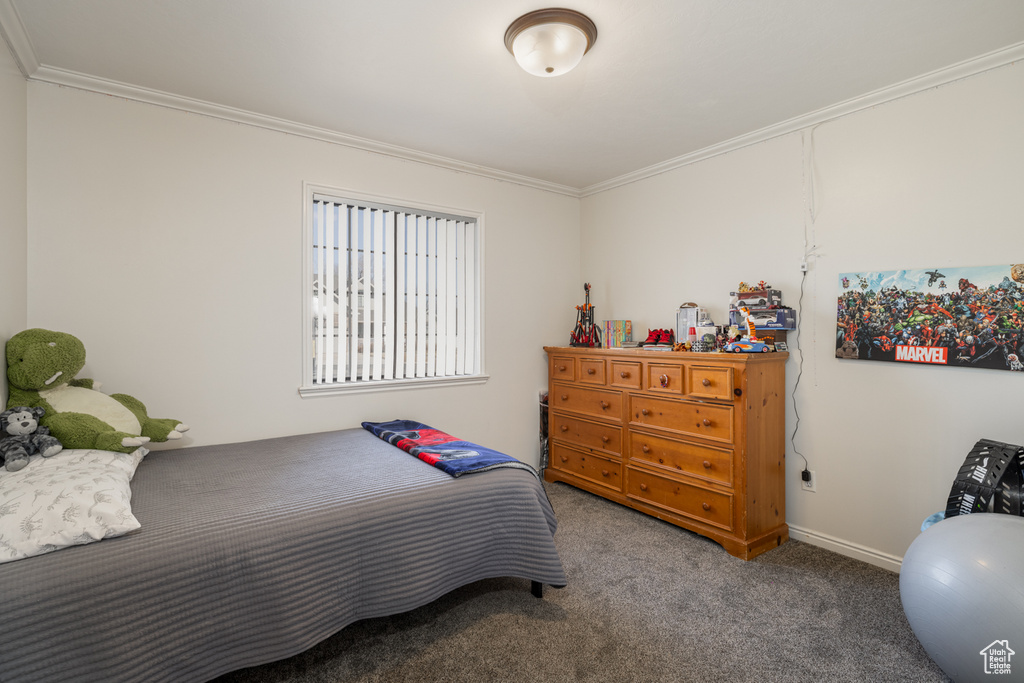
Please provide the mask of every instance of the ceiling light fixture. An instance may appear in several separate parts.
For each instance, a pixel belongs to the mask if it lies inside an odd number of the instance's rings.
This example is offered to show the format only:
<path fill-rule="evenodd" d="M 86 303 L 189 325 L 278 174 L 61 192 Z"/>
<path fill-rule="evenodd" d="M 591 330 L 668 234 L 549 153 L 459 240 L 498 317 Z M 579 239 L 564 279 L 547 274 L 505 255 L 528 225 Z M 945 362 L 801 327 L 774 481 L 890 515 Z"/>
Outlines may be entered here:
<path fill-rule="evenodd" d="M 553 8 L 533 11 L 520 17 L 509 26 L 505 34 L 504 41 L 507 48 L 524 70 L 536 76 L 547 77 L 559 76 L 573 69 L 581 60 L 584 54 L 591 49 L 597 39 L 597 28 L 593 21 L 581 13 L 569 9 Z"/>

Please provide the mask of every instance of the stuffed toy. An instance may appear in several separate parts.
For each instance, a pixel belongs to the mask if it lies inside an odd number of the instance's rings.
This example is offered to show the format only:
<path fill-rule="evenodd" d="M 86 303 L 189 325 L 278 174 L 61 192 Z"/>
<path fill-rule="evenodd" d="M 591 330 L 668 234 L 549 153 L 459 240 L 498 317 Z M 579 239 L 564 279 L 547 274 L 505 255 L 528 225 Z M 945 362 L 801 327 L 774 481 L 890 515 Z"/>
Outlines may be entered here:
<path fill-rule="evenodd" d="M 19 406 L 0 413 L 0 461 L 4 462 L 6 469 L 13 472 L 23 468 L 28 464 L 30 455 L 38 453 L 45 457 L 50 457 L 60 452 L 63 448 L 60 442 L 50 434 L 47 428 L 39 425 L 39 420 L 45 413 L 43 408 L 32 408 L 25 406 Z"/>
<path fill-rule="evenodd" d="M 86 355 L 83 343 L 71 334 L 35 328 L 23 331 L 10 338 L 6 344 L 7 372 L 9 387 L 8 407 L 23 406 L 43 408 L 46 412 L 40 421 L 66 448 L 91 448 L 128 453 L 149 441 L 160 442 L 180 438 L 189 427 L 175 419 L 155 419 L 148 416 L 146 407 L 138 400 L 126 394 L 106 394 L 98 391 L 99 383 L 89 379 L 76 379 L 75 375 L 84 367 Z"/>

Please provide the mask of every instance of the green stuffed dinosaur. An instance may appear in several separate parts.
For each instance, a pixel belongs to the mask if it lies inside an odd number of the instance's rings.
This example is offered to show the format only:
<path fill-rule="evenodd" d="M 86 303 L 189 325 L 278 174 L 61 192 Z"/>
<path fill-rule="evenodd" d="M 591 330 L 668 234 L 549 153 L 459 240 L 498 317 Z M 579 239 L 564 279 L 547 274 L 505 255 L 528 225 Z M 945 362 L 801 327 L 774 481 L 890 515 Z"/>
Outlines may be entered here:
<path fill-rule="evenodd" d="M 108 395 L 98 391 L 99 383 L 89 379 L 75 379 L 75 375 L 84 367 L 86 355 L 83 343 L 70 334 L 35 328 L 23 331 L 10 338 L 6 345 L 7 373 L 9 385 L 8 407 L 23 406 L 44 408 L 46 412 L 40 422 L 67 448 L 92 448 L 127 453 L 150 441 L 159 442 L 179 438 L 190 428 L 177 420 L 149 418 L 144 404 L 127 394 Z"/>

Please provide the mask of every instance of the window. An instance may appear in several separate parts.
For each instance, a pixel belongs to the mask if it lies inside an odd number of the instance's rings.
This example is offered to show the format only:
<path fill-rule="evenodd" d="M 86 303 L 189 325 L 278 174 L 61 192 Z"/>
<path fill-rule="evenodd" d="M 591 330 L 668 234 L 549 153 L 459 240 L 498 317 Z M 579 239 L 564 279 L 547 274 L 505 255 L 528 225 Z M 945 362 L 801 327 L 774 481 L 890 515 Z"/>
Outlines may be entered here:
<path fill-rule="evenodd" d="M 302 394 L 395 388 L 483 380 L 481 354 L 480 217 L 434 208 L 399 206 L 389 200 L 372 199 L 307 186 L 306 245 L 306 307 L 304 322 L 307 345 Z"/>

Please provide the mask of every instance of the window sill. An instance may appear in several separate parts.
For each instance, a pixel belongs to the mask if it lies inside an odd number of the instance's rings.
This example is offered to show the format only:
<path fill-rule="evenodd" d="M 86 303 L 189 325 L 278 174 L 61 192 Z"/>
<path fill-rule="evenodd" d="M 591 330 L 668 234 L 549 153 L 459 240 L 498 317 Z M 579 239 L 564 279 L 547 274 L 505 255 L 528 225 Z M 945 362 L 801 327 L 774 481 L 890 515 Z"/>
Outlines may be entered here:
<path fill-rule="evenodd" d="M 489 375 L 481 374 L 468 376 L 390 380 L 385 380 L 305 386 L 301 386 L 298 391 L 302 398 L 312 398 L 336 395 L 431 388 L 435 388 L 456 385 L 477 385 L 487 383 Z"/>

